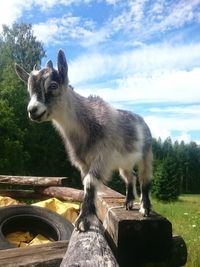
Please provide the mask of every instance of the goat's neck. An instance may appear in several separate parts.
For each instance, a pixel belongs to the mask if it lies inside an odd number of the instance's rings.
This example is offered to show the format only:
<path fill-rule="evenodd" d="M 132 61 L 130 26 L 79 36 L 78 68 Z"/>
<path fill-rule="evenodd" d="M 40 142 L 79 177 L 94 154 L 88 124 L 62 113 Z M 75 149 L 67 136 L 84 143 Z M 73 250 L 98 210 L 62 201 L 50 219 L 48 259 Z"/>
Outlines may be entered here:
<path fill-rule="evenodd" d="M 76 112 L 77 104 L 78 106 L 77 99 L 77 94 L 71 90 L 67 90 L 65 94 L 62 99 L 62 103 L 60 104 L 59 109 L 57 114 L 53 120 L 53 123 L 60 132 L 61 134 L 64 138 L 68 138 L 72 132 L 74 132 L 78 135 L 81 131 L 81 126 L 78 121 Z"/>

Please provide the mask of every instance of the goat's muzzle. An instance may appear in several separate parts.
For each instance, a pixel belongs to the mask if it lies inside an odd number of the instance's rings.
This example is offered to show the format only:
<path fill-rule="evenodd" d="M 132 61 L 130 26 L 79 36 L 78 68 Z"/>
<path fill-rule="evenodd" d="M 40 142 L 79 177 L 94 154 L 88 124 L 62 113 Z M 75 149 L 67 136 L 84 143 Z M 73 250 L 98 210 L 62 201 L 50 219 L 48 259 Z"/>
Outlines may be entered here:
<path fill-rule="evenodd" d="M 29 104 L 27 109 L 28 113 L 30 119 L 34 121 L 39 122 L 43 121 L 44 118 L 46 113 L 47 113 L 47 110 L 44 104 L 43 104 L 38 101 L 31 100 Z"/>

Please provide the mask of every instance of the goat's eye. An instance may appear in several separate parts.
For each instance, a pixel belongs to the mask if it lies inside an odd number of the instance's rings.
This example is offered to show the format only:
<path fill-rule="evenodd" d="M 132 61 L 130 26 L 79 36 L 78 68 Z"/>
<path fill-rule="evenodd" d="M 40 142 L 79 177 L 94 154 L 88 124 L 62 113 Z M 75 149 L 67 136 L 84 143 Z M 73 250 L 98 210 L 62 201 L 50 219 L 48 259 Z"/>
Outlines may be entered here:
<path fill-rule="evenodd" d="M 51 90 L 56 90 L 58 88 L 58 84 L 56 82 L 52 82 L 49 87 L 48 89 Z"/>

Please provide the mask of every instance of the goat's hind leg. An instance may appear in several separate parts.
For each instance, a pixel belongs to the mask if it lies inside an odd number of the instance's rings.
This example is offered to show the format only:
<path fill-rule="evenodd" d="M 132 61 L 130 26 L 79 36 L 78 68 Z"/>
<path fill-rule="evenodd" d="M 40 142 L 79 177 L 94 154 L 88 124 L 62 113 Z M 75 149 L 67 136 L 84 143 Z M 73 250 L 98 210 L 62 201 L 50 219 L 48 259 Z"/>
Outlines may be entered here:
<path fill-rule="evenodd" d="M 127 171 L 120 169 L 119 171 L 121 176 L 125 182 L 126 184 L 126 193 L 125 206 L 126 210 L 132 210 L 133 208 L 134 201 L 137 194 L 136 193 L 136 177 L 134 171 Z"/>
<path fill-rule="evenodd" d="M 140 163 L 139 166 L 139 176 L 141 192 L 141 200 L 140 211 L 143 215 L 144 217 L 149 216 L 151 210 L 150 191 L 151 186 L 152 170 L 152 161 L 153 159 L 152 152 L 150 149 L 149 151 L 145 157 Z"/>

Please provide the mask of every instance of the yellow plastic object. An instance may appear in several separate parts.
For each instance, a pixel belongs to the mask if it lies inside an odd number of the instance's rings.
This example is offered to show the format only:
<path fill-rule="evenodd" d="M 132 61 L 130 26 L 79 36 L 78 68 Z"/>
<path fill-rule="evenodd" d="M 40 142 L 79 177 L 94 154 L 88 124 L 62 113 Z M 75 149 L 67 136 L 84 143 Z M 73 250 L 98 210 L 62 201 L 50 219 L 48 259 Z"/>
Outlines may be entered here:
<path fill-rule="evenodd" d="M 26 232 L 16 231 L 18 232 L 11 233 L 6 236 L 6 239 L 11 243 L 17 246 L 18 247 L 27 247 L 27 246 L 43 244 L 49 243 L 52 242 L 45 237 L 39 234 L 38 235 L 34 237 L 30 232 Z"/>
<path fill-rule="evenodd" d="M 6 197 L 0 196 L 0 204 L 1 208 L 3 206 L 15 205 L 19 205 L 20 203 L 20 202 L 16 200 L 9 197 Z"/>
<path fill-rule="evenodd" d="M 32 205 L 42 207 L 47 208 L 59 214 L 70 221 L 72 223 L 74 223 L 79 213 L 80 206 L 78 204 L 66 202 L 63 202 L 55 198 L 52 198 L 50 199 L 32 204 Z"/>
<path fill-rule="evenodd" d="M 28 243 L 34 238 L 33 235 L 28 232 L 24 232 L 18 231 L 17 232 L 11 233 L 6 236 L 6 239 L 11 243 L 17 246 L 17 247 L 21 247 L 21 244 L 24 248 L 24 246 L 28 246 Z"/>
<path fill-rule="evenodd" d="M 29 243 L 29 246 L 34 245 L 44 244 L 52 242 L 53 241 L 51 241 L 45 237 L 39 234 Z"/>
<path fill-rule="evenodd" d="M 70 221 L 72 224 L 75 221 L 79 213 L 80 208 L 79 204 L 71 203 L 67 202 L 63 202 L 55 198 L 51 198 L 44 201 L 40 201 L 31 205 L 47 208 L 59 214 Z M 25 247 L 34 245 L 45 244 L 51 242 L 50 240 L 49 240 L 45 237 L 39 234 L 37 236 L 33 236 L 31 233 L 18 231 L 18 232 L 11 233 L 6 236 L 6 238 L 10 243 L 14 244 L 18 247 Z M 17 205 L 22 204 L 18 201 L 9 197 L 4 197 L 0 196 L 0 206 Z"/>

